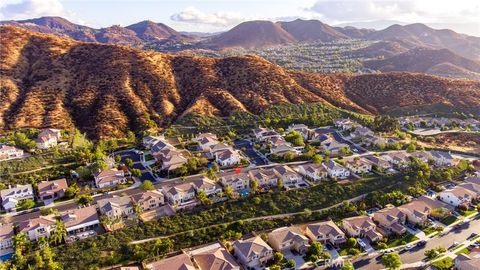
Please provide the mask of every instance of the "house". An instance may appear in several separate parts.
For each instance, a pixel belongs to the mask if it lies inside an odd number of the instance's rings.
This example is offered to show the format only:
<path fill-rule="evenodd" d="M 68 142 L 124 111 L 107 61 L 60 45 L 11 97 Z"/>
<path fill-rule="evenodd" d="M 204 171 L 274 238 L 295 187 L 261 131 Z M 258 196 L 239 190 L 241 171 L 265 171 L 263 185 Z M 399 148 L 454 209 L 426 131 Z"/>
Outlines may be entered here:
<path fill-rule="evenodd" d="M 134 206 L 132 201 L 130 197 L 126 196 L 119 197 L 115 195 L 115 197 L 98 200 L 97 203 L 100 213 L 105 216 L 111 220 L 116 220 L 124 218 L 128 218 L 134 215 Z"/>
<path fill-rule="evenodd" d="M 439 193 L 440 200 L 444 202 L 453 206 L 457 207 L 461 205 L 465 205 L 468 207 L 472 202 L 480 197 L 480 193 L 475 190 L 480 190 L 480 186 L 470 183 L 459 185 L 454 187 L 450 189 L 445 190 Z"/>
<path fill-rule="evenodd" d="M 307 125 L 301 124 L 290 124 L 287 130 L 288 132 L 295 131 L 299 133 L 305 141 L 309 139 L 310 130 Z"/>
<path fill-rule="evenodd" d="M 153 156 L 155 157 L 156 154 L 165 149 L 176 149 L 176 148 L 165 140 L 161 138 L 158 140 L 152 145 L 150 150 Z"/>
<path fill-rule="evenodd" d="M 366 127 L 361 126 L 357 126 L 353 132 L 351 133 L 351 137 L 356 138 L 360 138 L 364 137 L 368 135 L 372 135 L 373 133 L 373 131 Z"/>
<path fill-rule="evenodd" d="M 24 155 L 24 151 L 21 149 L 5 144 L 0 144 L 0 160 L 4 160 L 22 157 Z"/>
<path fill-rule="evenodd" d="M 0 191 L 0 196 L 2 200 L 2 205 L 6 211 L 7 212 L 9 212 L 14 211 L 18 202 L 19 201 L 27 199 L 33 199 L 34 193 L 33 194 L 33 189 L 31 184 L 27 184 L 25 185 L 18 185 L 15 187 L 10 187 L 6 189 Z"/>
<path fill-rule="evenodd" d="M 381 210 L 374 213 L 373 219 L 380 227 L 389 232 L 392 232 L 398 235 L 405 233 L 407 229 L 404 225 L 406 221 L 406 214 L 396 207 L 390 208 Z"/>
<path fill-rule="evenodd" d="M 255 180 L 257 181 L 259 186 L 265 188 L 277 186 L 279 177 L 276 171 L 271 168 L 266 168 L 268 169 L 259 168 L 261 169 L 254 169 L 249 171 L 248 173 L 251 180 Z"/>
<path fill-rule="evenodd" d="M 475 248 L 470 251 L 470 254 L 464 254 L 462 253 L 457 256 L 454 261 L 454 269 L 459 270 L 480 270 L 480 250 L 477 248 Z"/>
<path fill-rule="evenodd" d="M 174 206 L 180 206 L 193 203 L 196 201 L 195 192 L 196 190 L 194 184 L 190 182 L 185 183 L 176 183 L 172 185 L 167 185 L 161 188 L 166 198 L 169 203 Z"/>
<path fill-rule="evenodd" d="M 453 157 L 449 152 L 437 151 L 431 151 L 430 153 L 432 157 L 433 161 L 436 166 L 441 167 L 453 166 L 455 165 L 455 161 Z"/>
<path fill-rule="evenodd" d="M 326 162 L 325 161 L 324 165 L 326 169 L 329 176 L 333 178 L 344 179 L 349 177 L 350 175 L 350 171 L 346 168 L 340 165 L 332 160 L 330 160 Z"/>
<path fill-rule="evenodd" d="M 298 169 L 299 173 L 305 177 L 306 178 L 315 181 L 320 181 L 326 179 L 328 175 L 327 169 L 320 163 L 317 164 L 313 163 L 309 163 L 299 166 Z"/>
<path fill-rule="evenodd" d="M 66 190 L 68 186 L 66 179 L 62 178 L 64 179 L 59 179 L 51 181 L 44 181 L 40 182 L 37 184 L 38 190 L 38 198 L 45 203 L 45 205 L 52 203 L 54 200 L 58 199 L 63 198 Z"/>
<path fill-rule="evenodd" d="M 371 172 L 372 168 L 372 162 L 364 158 L 360 157 L 357 157 L 353 158 L 344 158 L 345 166 L 348 169 L 353 173 L 358 174 L 365 174 Z"/>
<path fill-rule="evenodd" d="M 0 224 L 0 256 L 14 252 L 13 251 L 13 241 L 12 239 L 14 235 L 14 229 L 12 224 L 8 223 L 4 224 Z"/>
<path fill-rule="evenodd" d="M 208 196 L 213 196 L 217 195 L 222 192 L 222 188 L 214 181 L 205 176 L 201 175 L 202 176 L 196 176 L 191 178 L 187 180 L 189 183 L 192 183 L 196 192 L 203 192 Z"/>
<path fill-rule="evenodd" d="M 451 212 L 453 211 L 453 207 L 446 204 L 440 201 L 431 198 L 426 196 L 422 196 L 406 204 L 399 206 L 399 210 L 406 214 L 406 219 L 409 223 L 414 224 L 425 225 L 427 222 L 430 215 L 434 209 L 439 208 L 444 208 Z"/>
<path fill-rule="evenodd" d="M 99 226 L 100 221 L 95 206 L 90 206 L 86 207 L 70 210 L 65 212 L 60 215 L 60 219 L 64 222 L 66 229 L 68 235 L 76 235 L 76 234 L 88 231 L 93 230 Z"/>
<path fill-rule="evenodd" d="M 383 146 L 383 147 L 388 143 L 387 139 L 383 138 L 383 137 L 372 134 L 369 133 L 361 137 L 361 141 L 363 145 L 372 146 L 379 146 L 377 147 Z"/>
<path fill-rule="evenodd" d="M 190 252 L 189 253 L 199 270 L 240 270 L 240 265 L 236 262 L 234 257 L 223 247 L 218 243 L 210 244 L 210 245 L 199 248 Z"/>
<path fill-rule="evenodd" d="M 306 235 L 313 241 L 317 241 L 325 244 L 328 242 L 334 245 L 338 245 L 346 242 L 345 234 L 333 221 L 330 220 L 328 221 L 319 222 L 315 223 L 306 225 Z"/>
<path fill-rule="evenodd" d="M 294 227 L 285 227 L 279 228 L 274 230 L 268 234 L 268 242 L 273 249 L 280 252 L 286 250 L 293 250 L 299 253 L 304 253 L 307 251 L 309 242 L 308 238 L 303 235 L 298 228 Z"/>
<path fill-rule="evenodd" d="M 37 241 L 40 237 L 44 237 L 49 238 L 51 234 L 55 228 L 56 220 L 49 216 L 40 216 L 40 217 L 27 220 L 23 221 L 18 224 L 18 233 L 24 233 L 28 235 L 29 239 L 33 241 Z"/>
<path fill-rule="evenodd" d="M 196 270 L 194 263 L 193 263 L 188 255 L 184 253 L 182 253 L 182 254 L 156 261 L 146 264 L 146 269 L 153 270 L 167 270 L 165 269 L 172 270 Z"/>
<path fill-rule="evenodd" d="M 285 165 L 279 165 L 272 168 L 283 182 L 284 185 L 294 185 L 302 181 L 302 177 L 292 169 L 289 167 Z"/>
<path fill-rule="evenodd" d="M 375 170 L 384 172 L 389 171 L 393 169 L 393 166 L 389 162 L 384 159 L 383 158 L 371 155 L 363 157 L 372 163 L 372 169 L 376 169 Z"/>
<path fill-rule="evenodd" d="M 295 155 L 299 155 L 300 153 L 300 151 L 298 150 L 289 143 L 284 143 L 286 144 L 274 145 L 270 148 L 270 150 L 271 154 L 275 154 L 279 156 L 283 156 L 288 152 L 289 152 Z"/>
<path fill-rule="evenodd" d="M 220 144 L 216 135 L 211 133 L 200 133 L 202 134 L 198 134 L 195 138 L 194 141 L 198 143 L 200 152 L 201 151 L 206 152 L 210 151 L 210 150 L 213 145 Z"/>
<path fill-rule="evenodd" d="M 411 154 L 411 156 L 412 158 L 416 158 L 422 161 L 423 162 L 428 163 L 431 159 L 432 161 L 432 156 L 429 152 L 421 151 L 417 151 Z"/>
<path fill-rule="evenodd" d="M 383 159 L 389 162 L 394 166 L 398 168 L 403 168 L 408 167 L 408 166 L 410 163 L 410 159 L 409 155 L 404 152 L 392 152 L 382 156 Z"/>
<path fill-rule="evenodd" d="M 135 194 L 131 196 L 132 201 L 139 206 L 144 211 L 152 210 L 160 207 L 164 205 L 165 201 L 164 194 L 157 190 L 150 190 L 152 191 L 147 191 Z"/>
<path fill-rule="evenodd" d="M 142 138 L 142 142 L 143 146 L 147 149 L 151 149 L 153 145 L 154 145 L 159 141 L 163 138 L 162 137 L 154 136 L 149 135 Z"/>
<path fill-rule="evenodd" d="M 238 240 L 233 243 L 234 254 L 240 263 L 246 268 L 254 268 L 258 267 L 263 266 L 269 261 L 273 258 L 273 249 L 259 236 L 257 236 L 252 238 L 244 240 Z"/>
<path fill-rule="evenodd" d="M 188 160 L 186 150 L 178 150 L 175 148 L 165 148 L 157 152 L 154 156 L 155 160 L 161 165 L 160 170 L 169 172 L 177 169 L 188 162 Z"/>
<path fill-rule="evenodd" d="M 103 188 L 115 186 L 121 184 L 123 184 L 127 182 L 124 171 L 122 170 L 112 169 L 108 169 L 106 170 L 97 172 L 94 175 L 95 184 L 97 188 Z"/>
<path fill-rule="evenodd" d="M 359 125 L 353 121 L 349 119 L 336 119 L 334 122 L 334 126 L 341 129 L 342 130 L 352 130 L 355 126 Z"/>
<path fill-rule="evenodd" d="M 37 148 L 42 149 L 47 149 L 56 146 L 61 138 L 61 134 L 60 130 L 56 129 L 43 129 L 38 135 L 36 140 L 35 141 L 37 145 Z"/>
<path fill-rule="evenodd" d="M 208 150 L 210 159 L 211 158 L 215 158 L 215 154 L 218 152 L 224 151 L 226 150 L 233 149 L 228 144 L 222 143 L 218 143 L 211 145 L 209 149 Z"/>
<path fill-rule="evenodd" d="M 241 157 L 238 152 L 234 150 L 230 146 L 230 148 L 223 150 L 215 152 L 215 160 L 219 166 L 224 167 L 232 166 L 240 163 L 241 161 Z"/>
<path fill-rule="evenodd" d="M 372 221 L 370 217 L 366 216 L 358 216 L 354 217 L 348 218 L 342 220 L 342 226 L 350 237 L 367 237 L 370 241 L 374 242 L 378 241 L 382 239 L 382 235 L 376 231 L 376 224 Z"/>
<path fill-rule="evenodd" d="M 280 134 L 275 131 L 275 130 L 267 128 L 258 127 L 253 130 L 253 133 L 257 141 L 262 142 L 267 141 L 265 140 L 271 139 L 276 137 L 280 137 Z"/>
<path fill-rule="evenodd" d="M 320 139 L 320 143 L 323 149 L 331 153 L 330 154 L 330 155 L 337 156 L 342 154 L 342 149 L 349 149 L 349 145 L 338 141 L 333 137 L 335 136 L 328 134 L 330 135 L 325 135 Z"/>
<path fill-rule="evenodd" d="M 238 192 L 245 191 L 243 190 L 248 190 L 250 185 L 250 179 L 248 173 L 242 172 L 243 173 L 229 172 L 231 173 L 226 173 L 220 176 L 220 181 L 224 187 L 231 186 L 233 190 L 233 191 Z"/>

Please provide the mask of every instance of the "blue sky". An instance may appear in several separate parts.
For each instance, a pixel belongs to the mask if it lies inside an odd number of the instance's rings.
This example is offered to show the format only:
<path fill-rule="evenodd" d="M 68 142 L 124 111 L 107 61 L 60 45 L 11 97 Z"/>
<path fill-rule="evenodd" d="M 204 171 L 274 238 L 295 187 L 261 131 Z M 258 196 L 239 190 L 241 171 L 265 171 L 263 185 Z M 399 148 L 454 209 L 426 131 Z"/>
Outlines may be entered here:
<path fill-rule="evenodd" d="M 137 1 L 129 0 L 105 0 L 101 1 L 81 0 L 3 0 L 0 4 L 0 20 L 33 18 L 43 16 L 62 16 L 74 22 L 98 28 L 118 24 L 124 26 L 146 19 L 167 24 L 177 30 L 184 31 L 214 32 L 227 30 L 242 21 L 259 19 L 276 20 L 292 20 L 296 18 L 317 19 L 330 24 L 348 24 L 366 26 L 376 28 L 382 28 L 392 22 L 412 23 L 417 22 L 425 23 L 435 28 L 450 28 L 459 32 L 480 36 L 480 1 L 476 0 L 372 0 L 246 0 L 141 0 Z"/>

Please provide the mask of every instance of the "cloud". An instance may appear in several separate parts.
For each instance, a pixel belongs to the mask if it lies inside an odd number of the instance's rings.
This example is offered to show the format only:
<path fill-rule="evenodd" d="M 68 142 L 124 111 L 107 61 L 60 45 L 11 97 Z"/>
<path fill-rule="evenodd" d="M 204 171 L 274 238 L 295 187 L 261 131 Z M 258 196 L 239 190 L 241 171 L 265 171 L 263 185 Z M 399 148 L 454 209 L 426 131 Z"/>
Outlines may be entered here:
<path fill-rule="evenodd" d="M 46 16 L 61 16 L 66 18 L 70 18 L 74 17 L 72 12 L 66 11 L 62 4 L 59 0 L 22 0 L 21 2 L 17 3 L 8 4 L 0 8 L 1 17 L 10 20 L 28 19 L 37 17 Z"/>
<path fill-rule="evenodd" d="M 217 27 L 223 27 L 232 26 L 244 21 L 251 20 L 255 18 L 246 17 L 239 14 L 227 12 L 206 13 L 201 11 L 194 7 L 188 7 L 180 12 L 174 14 L 170 16 L 170 19 L 174 21 L 187 23 L 194 24 L 198 24 L 209 25 Z"/>

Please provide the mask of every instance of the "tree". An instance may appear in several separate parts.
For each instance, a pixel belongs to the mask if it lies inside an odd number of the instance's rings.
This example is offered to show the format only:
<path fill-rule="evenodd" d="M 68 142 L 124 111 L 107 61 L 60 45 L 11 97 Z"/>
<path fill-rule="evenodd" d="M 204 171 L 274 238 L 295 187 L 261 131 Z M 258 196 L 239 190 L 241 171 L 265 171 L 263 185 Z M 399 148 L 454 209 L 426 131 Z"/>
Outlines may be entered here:
<path fill-rule="evenodd" d="M 323 246 L 320 242 L 314 241 L 307 250 L 306 255 L 307 260 L 314 262 L 318 260 L 321 256 L 323 252 Z"/>
<path fill-rule="evenodd" d="M 172 240 L 167 238 L 168 239 L 162 239 L 156 240 L 152 250 L 153 250 L 153 255 L 157 256 L 165 254 L 172 251 L 173 247 L 173 242 Z"/>
<path fill-rule="evenodd" d="M 128 158 L 126 159 L 125 160 L 125 164 L 128 168 L 132 168 L 134 163 L 132 159 Z"/>
<path fill-rule="evenodd" d="M 288 162 L 292 161 L 295 157 L 295 156 L 291 151 L 287 151 L 283 156 L 284 160 L 287 162 Z"/>
<path fill-rule="evenodd" d="M 87 194 L 83 194 L 83 195 L 78 196 L 76 201 L 78 205 L 83 206 L 85 206 L 91 204 L 93 201 L 93 197 L 91 195 Z"/>
<path fill-rule="evenodd" d="M 257 180 L 255 179 L 254 179 L 250 181 L 251 191 L 254 193 L 258 192 L 259 188 L 259 184 Z"/>
<path fill-rule="evenodd" d="M 285 140 L 291 143 L 295 146 L 305 146 L 302 135 L 299 132 L 295 131 L 291 131 L 285 136 Z"/>
<path fill-rule="evenodd" d="M 408 153 L 412 153 L 416 151 L 416 145 L 414 143 L 410 143 L 407 147 L 406 150 Z"/>
<path fill-rule="evenodd" d="M 132 170 L 131 168 L 131 173 L 133 177 L 137 177 L 137 178 L 143 175 L 142 174 L 142 173 L 140 169 L 134 168 Z"/>
<path fill-rule="evenodd" d="M 322 156 L 317 154 L 318 155 L 314 155 L 312 158 L 312 162 L 316 164 L 318 164 L 322 162 L 323 161 L 323 157 Z"/>
<path fill-rule="evenodd" d="M 277 186 L 279 189 L 283 189 L 284 186 L 283 181 L 282 179 L 278 179 L 277 182 Z"/>
<path fill-rule="evenodd" d="M 347 261 L 347 263 L 346 261 L 341 269 L 342 270 L 355 270 L 353 264 L 351 262 Z"/>
<path fill-rule="evenodd" d="M 357 245 L 357 240 L 354 238 L 352 237 L 348 239 L 347 242 L 347 246 L 351 248 L 356 247 Z"/>
<path fill-rule="evenodd" d="M 71 198 L 75 197 L 76 194 L 80 191 L 80 187 L 76 184 L 78 183 L 74 183 L 68 187 L 67 188 L 65 191 L 65 195 L 67 198 Z"/>
<path fill-rule="evenodd" d="M 290 261 L 289 259 L 285 265 L 286 268 L 295 269 L 296 265 L 296 261 L 294 259 L 290 259 Z"/>
<path fill-rule="evenodd" d="M 382 264 L 388 269 L 391 270 L 395 270 L 400 268 L 401 264 L 400 256 L 396 253 L 388 253 L 390 254 L 385 254 L 381 259 Z"/>
<path fill-rule="evenodd" d="M 50 237 L 50 241 L 58 245 L 66 240 L 66 235 L 67 233 L 65 225 L 61 220 L 57 220 L 55 224 L 55 229 Z"/>
<path fill-rule="evenodd" d="M 95 172 L 99 171 L 103 171 L 107 169 L 108 169 L 108 165 L 105 161 L 101 160 L 98 160 L 93 164 L 92 169 L 93 167 L 92 171 Z"/>
<path fill-rule="evenodd" d="M 213 202 L 207 197 L 206 193 L 202 190 L 201 190 L 197 192 L 197 198 L 202 204 L 207 205 L 211 205 Z"/>
<path fill-rule="evenodd" d="M 146 180 L 140 185 L 140 189 L 144 191 L 153 190 L 155 189 L 155 187 L 151 181 L 147 180 Z"/>
<path fill-rule="evenodd" d="M 281 263 L 281 261 L 282 261 L 284 257 L 282 253 L 280 252 L 275 252 L 274 255 L 274 263 L 277 264 Z"/>
<path fill-rule="evenodd" d="M 25 210 L 30 209 L 34 207 L 35 207 L 35 202 L 31 199 L 24 199 L 26 200 L 22 200 L 17 203 L 17 208 L 20 210 Z"/>
<path fill-rule="evenodd" d="M 220 168 L 218 164 L 216 162 L 212 162 L 211 164 L 211 168 L 214 172 L 218 172 Z"/>
<path fill-rule="evenodd" d="M 234 194 L 234 191 L 232 186 L 231 185 L 227 185 L 226 187 L 225 185 L 224 191 L 226 195 L 230 198 L 232 198 Z"/>
<path fill-rule="evenodd" d="M 115 162 L 118 163 L 121 161 L 121 156 L 119 155 L 115 155 Z"/>

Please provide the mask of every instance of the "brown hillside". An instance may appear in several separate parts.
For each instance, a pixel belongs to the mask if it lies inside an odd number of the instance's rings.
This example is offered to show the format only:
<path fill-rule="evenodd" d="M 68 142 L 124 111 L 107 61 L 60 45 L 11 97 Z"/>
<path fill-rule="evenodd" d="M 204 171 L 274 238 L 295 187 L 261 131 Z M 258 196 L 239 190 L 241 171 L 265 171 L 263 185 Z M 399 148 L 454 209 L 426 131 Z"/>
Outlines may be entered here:
<path fill-rule="evenodd" d="M 288 71 L 257 56 L 234 57 L 221 59 L 204 57 L 172 55 L 120 46 L 78 42 L 68 39 L 33 32 L 8 26 L 0 28 L 1 41 L 0 54 L 0 131 L 24 127 L 41 127 L 78 128 L 94 138 L 124 135 L 127 130 L 141 131 L 149 117 L 162 126 L 168 125 L 186 112 L 196 112 L 209 115 L 226 116 L 235 111 L 258 113 L 273 104 L 322 102 L 365 113 L 376 113 L 402 106 L 427 104 L 441 102 L 464 108 L 478 108 L 480 101 L 480 83 L 468 81 L 452 81 L 428 76 L 405 74 L 390 74 L 357 76 L 312 74 Z"/>
<path fill-rule="evenodd" d="M 338 40 L 343 39 L 348 39 L 349 37 L 330 26 L 321 22 L 317 20 L 307 20 L 298 19 L 288 22 L 279 22 L 280 26 L 286 31 L 292 35 L 297 41 L 302 42 L 307 42 L 318 41 L 329 42 Z"/>

